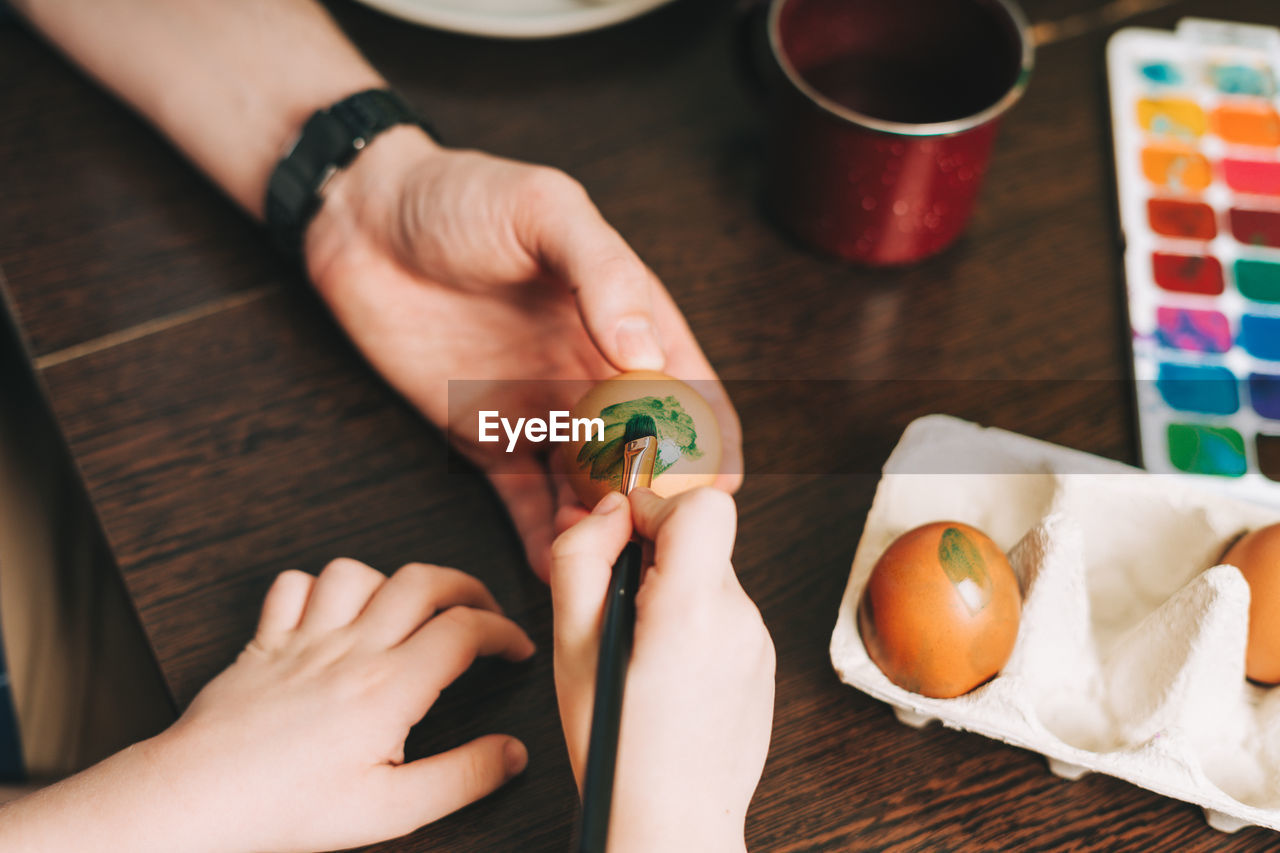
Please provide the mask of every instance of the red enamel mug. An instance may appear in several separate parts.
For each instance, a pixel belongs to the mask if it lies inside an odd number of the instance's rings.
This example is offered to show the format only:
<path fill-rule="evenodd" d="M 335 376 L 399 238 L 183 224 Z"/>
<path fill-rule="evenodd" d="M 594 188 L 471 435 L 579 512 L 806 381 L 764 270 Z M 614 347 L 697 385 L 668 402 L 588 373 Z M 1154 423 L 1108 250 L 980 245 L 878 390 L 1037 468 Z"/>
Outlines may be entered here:
<path fill-rule="evenodd" d="M 965 227 L 986 171 L 999 120 L 1026 90 L 1035 50 L 1026 18 L 1011 0 L 773 0 L 760 8 L 753 37 L 768 117 L 767 191 L 771 210 L 785 228 L 816 249 L 867 265 L 900 265 L 922 260 L 953 244 Z"/>

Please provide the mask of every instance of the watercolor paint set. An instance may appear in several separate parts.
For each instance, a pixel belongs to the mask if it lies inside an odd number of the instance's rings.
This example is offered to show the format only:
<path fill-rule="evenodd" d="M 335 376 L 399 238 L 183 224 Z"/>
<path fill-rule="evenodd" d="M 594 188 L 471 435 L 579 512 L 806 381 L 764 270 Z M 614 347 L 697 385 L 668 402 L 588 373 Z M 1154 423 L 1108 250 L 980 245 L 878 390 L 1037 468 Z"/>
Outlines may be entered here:
<path fill-rule="evenodd" d="M 1145 468 L 1155 472 L 1194 475 L 1245 496 L 1271 503 L 1280 502 L 1280 96 L 1280 29 L 1188 17 L 1174 31 L 1124 28 L 1110 39 L 1107 55 L 1121 224 L 1125 242 L 1125 263 L 1140 437 Z"/>

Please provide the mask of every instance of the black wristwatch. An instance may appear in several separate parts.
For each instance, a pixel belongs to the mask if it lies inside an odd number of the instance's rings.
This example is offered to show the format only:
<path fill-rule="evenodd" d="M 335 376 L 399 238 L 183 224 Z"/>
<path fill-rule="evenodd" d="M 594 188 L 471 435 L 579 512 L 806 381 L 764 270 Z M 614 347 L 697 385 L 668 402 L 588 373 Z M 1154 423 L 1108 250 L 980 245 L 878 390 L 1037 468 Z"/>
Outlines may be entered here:
<path fill-rule="evenodd" d="M 323 201 L 323 189 L 336 172 L 348 165 L 360 151 L 380 133 L 392 127 L 404 124 L 418 126 L 434 138 L 435 132 L 400 96 L 389 90 L 377 89 L 357 93 L 313 114 L 304 125 L 298 137 L 275 168 L 270 178 L 266 194 L 265 219 L 267 227 L 278 248 L 289 257 L 300 260 L 306 228 Z"/>

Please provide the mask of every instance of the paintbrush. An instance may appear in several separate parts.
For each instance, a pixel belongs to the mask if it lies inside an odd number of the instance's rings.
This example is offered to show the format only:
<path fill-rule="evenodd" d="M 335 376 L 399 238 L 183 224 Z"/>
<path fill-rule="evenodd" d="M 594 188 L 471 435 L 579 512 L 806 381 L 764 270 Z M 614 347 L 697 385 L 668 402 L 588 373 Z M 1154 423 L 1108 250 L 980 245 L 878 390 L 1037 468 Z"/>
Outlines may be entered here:
<path fill-rule="evenodd" d="M 632 648 L 636 613 L 635 599 L 642 569 L 642 552 L 640 543 L 634 539 L 626 544 L 612 571 L 599 647 L 595 693 L 583 791 L 583 812 L 578 849 L 582 853 L 604 853 L 606 849 L 626 675 Z M 624 495 L 639 487 L 648 487 L 652 480 L 657 453 L 656 423 L 649 415 L 635 415 L 628 420 L 623 439 L 623 474 L 620 488 Z"/>

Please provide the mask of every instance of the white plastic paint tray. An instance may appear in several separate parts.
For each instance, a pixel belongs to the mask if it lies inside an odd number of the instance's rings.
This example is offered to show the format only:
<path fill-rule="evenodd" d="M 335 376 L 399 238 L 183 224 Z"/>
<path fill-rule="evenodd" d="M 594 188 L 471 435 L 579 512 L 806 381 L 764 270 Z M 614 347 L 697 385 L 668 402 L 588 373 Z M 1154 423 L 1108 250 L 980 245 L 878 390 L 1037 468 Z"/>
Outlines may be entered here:
<path fill-rule="evenodd" d="M 1256 686 L 1243 677 L 1250 589 L 1235 567 L 1214 565 L 1238 533 L 1280 520 L 1280 512 L 1197 489 L 1177 476 L 1158 475 L 1012 433 L 934 414 L 911 423 L 887 462 L 856 553 L 831 643 L 831 659 L 841 680 L 893 706 L 900 721 L 918 727 L 936 719 L 950 727 L 977 733 L 1045 755 L 1051 771 L 1070 780 L 1097 771 L 1202 807 L 1210 825 L 1227 832 L 1252 824 L 1280 830 L 1280 690 Z M 909 692 L 890 682 L 867 655 L 856 625 L 856 605 L 876 559 L 897 536 L 918 525 L 939 520 L 963 521 L 988 533 L 1007 552 L 1024 591 L 1021 626 L 1011 658 L 996 678 L 958 699 L 934 699 Z"/>

